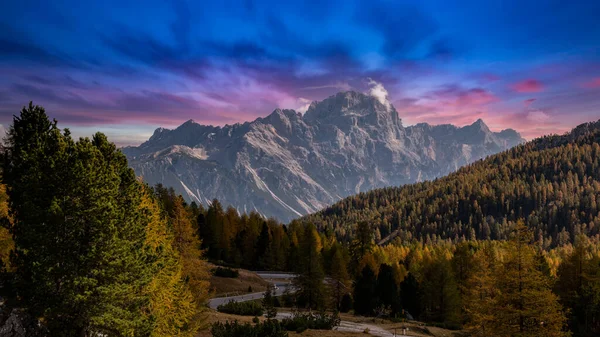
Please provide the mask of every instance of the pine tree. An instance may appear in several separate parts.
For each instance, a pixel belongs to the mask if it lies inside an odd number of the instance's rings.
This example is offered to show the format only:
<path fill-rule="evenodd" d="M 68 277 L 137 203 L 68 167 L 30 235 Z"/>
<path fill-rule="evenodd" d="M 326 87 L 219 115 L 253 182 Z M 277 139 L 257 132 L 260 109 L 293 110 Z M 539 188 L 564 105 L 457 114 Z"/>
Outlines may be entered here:
<path fill-rule="evenodd" d="M 271 270 L 272 266 L 271 245 L 272 238 L 271 231 L 266 221 L 264 221 L 262 226 L 261 231 L 256 244 L 256 253 L 258 260 L 258 268 L 262 270 Z"/>
<path fill-rule="evenodd" d="M 152 322 L 142 313 L 149 297 L 142 291 L 151 279 L 151 256 L 144 247 L 145 229 L 138 207 L 142 189 L 122 153 L 101 134 L 74 142 L 68 130 L 61 134 L 55 122 L 50 121 L 42 108 L 30 103 L 13 122 L 9 130 L 3 156 L 4 180 L 8 187 L 10 208 L 13 221 L 11 228 L 15 244 L 12 262 L 16 270 L 19 297 L 35 316 L 42 317 L 54 336 L 106 334 L 113 335 L 142 335 L 151 332 Z"/>
<path fill-rule="evenodd" d="M 294 278 L 294 285 L 297 290 L 297 302 L 309 308 L 314 309 L 321 308 L 324 304 L 325 295 L 323 282 L 324 278 L 324 273 L 321 258 L 321 250 L 322 246 L 320 237 L 314 225 L 308 224 L 304 230 L 303 236 L 299 246 L 300 256 L 298 263 L 297 277 Z"/>
<path fill-rule="evenodd" d="M 377 279 L 375 273 L 369 265 L 366 265 L 354 282 L 354 311 L 356 315 L 372 316 L 375 312 L 379 303 L 377 292 Z"/>
<path fill-rule="evenodd" d="M 399 285 L 394 274 L 394 269 L 392 266 L 385 264 L 381 264 L 380 267 L 377 280 L 377 288 L 379 300 L 384 307 L 390 310 L 391 315 L 394 316 L 401 311 L 401 306 L 399 289 Z"/>
<path fill-rule="evenodd" d="M 421 305 L 420 296 L 421 292 L 420 285 L 413 273 L 409 273 L 404 280 L 400 283 L 400 294 L 401 302 L 403 310 L 408 312 L 412 317 L 417 318 L 421 316 Z"/>

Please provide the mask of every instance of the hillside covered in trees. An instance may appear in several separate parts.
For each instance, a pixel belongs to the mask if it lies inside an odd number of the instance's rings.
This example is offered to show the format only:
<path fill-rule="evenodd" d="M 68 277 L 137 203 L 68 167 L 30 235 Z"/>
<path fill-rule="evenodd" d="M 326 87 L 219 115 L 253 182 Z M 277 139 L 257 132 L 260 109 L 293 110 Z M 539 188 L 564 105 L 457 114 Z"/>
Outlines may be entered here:
<path fill-rule="evenodd" d="M 578 233 L 597 238 L 600 232 L 600 122 L 582 124 L 566 135 L 543 137 L 467 166 L 443 178 L 400 187 L 379 189 L 349 197 L 315 214 L 301 218 L 300 222 L 316 224 L 321 230 L 333 233 L 341 240 L 349 242 L 355 233 L 357 224 L 364 221 L 369 223 L 375 231 L 376 240 L 396 239 L 405 242 L 417 241 L 431 243 L 447 239 L 454 241 L 481 239 L 507 239 L 512 227 L 518 218 L 524 218 L 528 227 L 534 231 L 535 239 L 546 248 L 562 245 L 573 240 Z"/>

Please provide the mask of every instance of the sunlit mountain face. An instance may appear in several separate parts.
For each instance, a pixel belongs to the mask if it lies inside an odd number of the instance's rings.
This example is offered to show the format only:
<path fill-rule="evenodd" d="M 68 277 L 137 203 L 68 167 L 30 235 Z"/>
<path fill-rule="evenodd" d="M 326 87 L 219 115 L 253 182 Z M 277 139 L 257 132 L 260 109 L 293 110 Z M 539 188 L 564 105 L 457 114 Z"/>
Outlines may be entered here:
<path fill-rule="evenodd" d="M 157 127 L 172 128 L 192 118 L 200 124 L 222 125 L 248 121 L 269 115 L 275 108 L 294 109 L 303 114 L 313 101 L 320 101 L 338 92 L 355 91 L 370 94 L 393 104 L 406 126 L 420 123 L 470 125 L 481 117 L 493 132 L 512 127 L 527 139 L 550 133 L 561 133 L 580 123 L 597 118 L 600 113 L 600 2 L 596 1 L 463 1 L 459 6 L 449 1 L 341 1 L 145 1 L 144 6 L 120 1 L 85 2 L 77 1 L 12 1 L 1 4 L 0 23 L 0 124 L 6 126 L 17 111 L 30 100 L 42 106 L 76 135 L 88 135 L 99 129 L 120 145 L 137 145 L 149 138 Z"/>

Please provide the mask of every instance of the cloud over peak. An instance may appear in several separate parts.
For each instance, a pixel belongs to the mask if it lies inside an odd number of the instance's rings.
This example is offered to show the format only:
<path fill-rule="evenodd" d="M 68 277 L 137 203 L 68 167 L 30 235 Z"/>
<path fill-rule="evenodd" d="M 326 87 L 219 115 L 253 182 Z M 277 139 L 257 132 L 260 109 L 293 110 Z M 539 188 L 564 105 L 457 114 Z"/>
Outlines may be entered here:
<path fill-rule="evenodd" d="M 389 96 L 388 92 L 385 88 L 382 83 L 378 82 L 375 81 L 369 78 L 368 86 L 369 85 L 370 86 L 369 93 L 370 95 L 374 97 L 383 105 L 389 110 L 390 110 L 391 106 L 391 104 L 389 100 Z"/>

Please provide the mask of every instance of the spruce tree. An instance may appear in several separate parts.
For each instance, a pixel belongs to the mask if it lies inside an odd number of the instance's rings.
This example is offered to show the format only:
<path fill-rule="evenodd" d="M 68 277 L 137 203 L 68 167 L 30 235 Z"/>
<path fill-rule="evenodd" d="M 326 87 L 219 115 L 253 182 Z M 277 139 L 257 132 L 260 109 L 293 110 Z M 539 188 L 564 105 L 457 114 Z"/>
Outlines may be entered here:
<path fill-rule="evenodd" d="M 50 121 L 43 108 L 29 103 L 14 120 L 8 132 L 3 157 L 4 181 L 7 185 L 13 222 L 11 229 L 15 243 L 13 263 L 16 269 L 18 295 L 35 316 L 43 317 L 53 336 L 78 336 L 100 334 L 119 336 L 146 335 L 152 330 L 152 321 L 143 313 L 149 299 L 143 290 L 151 279 L 151 256 L 145 246 L 145 229 L 138 206 L 140 202 L 141 188 L 122 153 L 101 134 L 96 134 L 92 140 L 86 138 L 73 141 L 68 130 L 61 134 L 55 121 Z"/>
<path fill-rule="evenodd" d="M 377 294 L 377 279 L 375 273 L 369 265 L 366 265 L 362 270 L 360 274 L 356 279 L 354 283 L 354 312 L 358 315 L 371 316 L 374 314 L 379 302 Z"/>
<path fill-rule="evenodd" d="M 381 264 L 380 267 L 377 280 L 377 289 L 379 301 L 385 308 L 389 310 L 391 315 L 394 316 L 401 311 L 401 306 L 399 289 L 399 285 L 394 274 L 394 269 L 392 266 L 385 264 Z"/>

